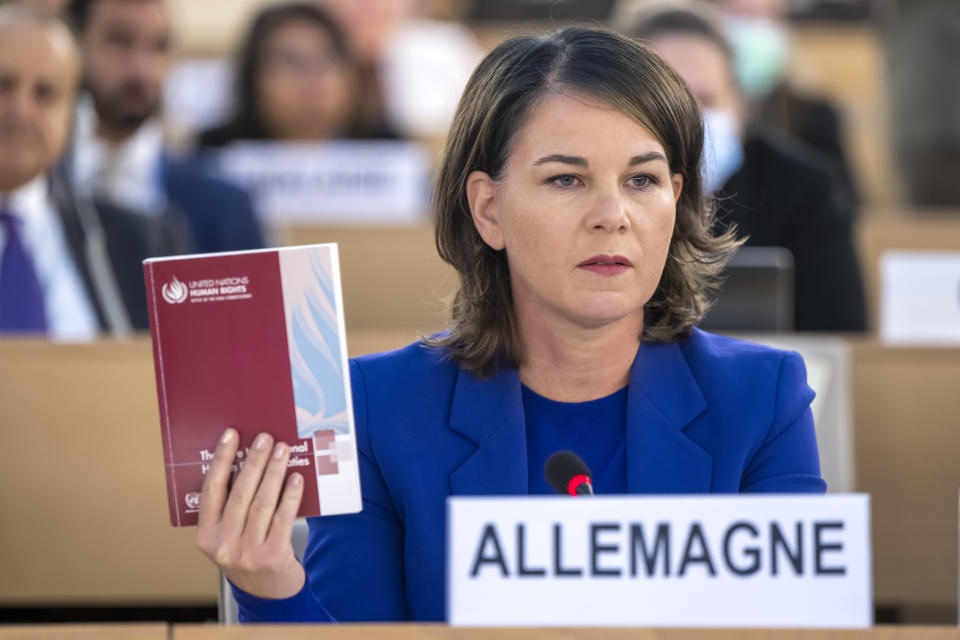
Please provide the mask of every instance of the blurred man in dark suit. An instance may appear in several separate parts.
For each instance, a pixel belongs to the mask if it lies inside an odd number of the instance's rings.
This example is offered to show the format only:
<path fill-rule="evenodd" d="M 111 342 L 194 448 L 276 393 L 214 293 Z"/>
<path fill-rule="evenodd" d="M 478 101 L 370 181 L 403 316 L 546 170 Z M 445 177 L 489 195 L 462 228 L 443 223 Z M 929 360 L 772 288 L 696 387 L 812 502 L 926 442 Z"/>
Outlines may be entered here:
<path fill-rule="evenodd" d="M 248 195 L 238 187 L 208 173 L 195 164 L 172 157 L 165 148 L 162 127 L 157 117 L 171 44 L 169 20 L 163 0 L 71 0 L 68 13 L 78 35 L 83 63 L 82 86 L 85 92 L 78 105 L 76 135 L 68 169 L 76 185 L 88 185 L 93 192 L 113 202 L 155 217 L 173 212 L 186 218 L 196 253 L 261 248 L 265 243 Z"/>
<path fill-rule="evenodd" d="M 70 32 L 60 20 L 34 7 L 4 6 L 0 8 L 0 333 L 39 333 L 55 339 L 79 340 L 92 338 L 101 331 L 123 334 L 134 328 L 146 328 L 148 320 L 141 261 L 147 257 L 175 253 L 181 248 L 169 220 L 147 218 L 89 200 L 71 191 L 60 173 L 50 171 L 61 155 L 68 137 L 77 77 L 77 51 Z"/>
<path fill-rule="evenodd" d="M 841 182 L 851 200 L 857 201 L 857 188 L 844 143 L 844 128 L 840 112 L 825 96 L 799 87 L 790 79 L 788 67 L 792 49 L 787 22 L 787 2 L 783 0 L 711 0 L 723 14 L 726 34 L 733 49 L 735 70 L 742 92 L 749 105 L 749 117 L 769 127 L 786 133 L 799 141 L 816 149 L 832 163 L 831 171 Z"/>
<path fill-rule="evenodd" d="M 886 82 L 890 107 L 890 124 L 895 162 L 903 181 L 908 202 L 919 207 L 960 207 L 960 76 L 957 65 L 960 60 L 960 2 L 953 0 L 884 0 L 875 7 L 883 37 L 886 62 Z"/>
<path fill-rule="evenodd" d="M 852 236 L 854 208 L 846 189 L 833 173 L 833 164 L 826 156 L 759 125 L 746 125 L 745 109 L 734 71 L 732 49 L 708 5 L 692 2 L 666 3 L 651 11 L 637 13 L 632 23 L 619 25 L 625 33 L 646 41 L 684 78 L 703 108 L 705 124 L 704 178 L 706 188 L 718 196 L 718 219 L 721 226 L 734 225 L 747 245 L 786 247 L 793 254 L 795 266 L 794 329 L 800 331 L 858 332 L 866 329 L 865 303 L 860 270 Z"/>

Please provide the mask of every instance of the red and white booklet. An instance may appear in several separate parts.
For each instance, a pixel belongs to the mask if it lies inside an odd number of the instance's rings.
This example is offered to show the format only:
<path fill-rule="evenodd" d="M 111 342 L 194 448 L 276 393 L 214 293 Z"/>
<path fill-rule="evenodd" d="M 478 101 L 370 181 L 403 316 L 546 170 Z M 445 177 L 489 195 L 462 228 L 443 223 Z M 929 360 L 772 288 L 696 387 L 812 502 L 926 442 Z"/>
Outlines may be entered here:
<path fill-rule="evenodd" d="M 299 516 L 330 515 L 361 511 L 361 497 L 347 356 L 337 246 L 330 244 L 264 250 L 150 259 L 144 261 L 171 523 L 175 526 L 196 525 L 201 486 L 220 435 L 228 426 L 237 429 L 241 439 L 234 471 L 241 469 L 246 452 L 259 432 L 268 432 L 292 447 L 288 472 L 298 471 L 306 478 Z"/>

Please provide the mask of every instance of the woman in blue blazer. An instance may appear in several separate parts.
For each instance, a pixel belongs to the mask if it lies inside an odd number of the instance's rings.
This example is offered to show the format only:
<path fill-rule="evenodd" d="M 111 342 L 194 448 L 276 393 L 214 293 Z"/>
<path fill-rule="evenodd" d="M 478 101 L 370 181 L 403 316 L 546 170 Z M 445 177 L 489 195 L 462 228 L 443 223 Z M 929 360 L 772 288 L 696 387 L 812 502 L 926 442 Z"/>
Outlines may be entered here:
<path fill-rule="evenodd" d="M 448 331 L 397 351 L 355 359 L 350 370 L 364 506 L 360 514 L 311 519 L 308 549 L 302 563 L 293 554 L 289 536 L 304 486 L 298 473 L 284 480 L 290 448 L 261 433 L 229 494 L 226 481 L 238 443 L 235 431 L 225 431 L 205 480 L 196 543 L 229 576 L 245 621 L 444 620 L 445 500 L 450 495 L 544 493 L 543 462 L 553 450 L 574 449 L 588 461 L 598 493 L 823 492 L 804 366 L 799 356 L 703 333 L 694 327 L 704 311 L 716 275 L 738 244 L 731 234 L 712 236 L 713 217 L 700 189 L 702 119 L 695 100 L 678 76 L 647 48 L 609 32 L 569 27 L 547 37 L 517 37 L 502 44 L 481 63 L 465 89 L 439 170 L 435 200 L 437 246 L 442 257 L 457 269 L 461 280 Z"/>

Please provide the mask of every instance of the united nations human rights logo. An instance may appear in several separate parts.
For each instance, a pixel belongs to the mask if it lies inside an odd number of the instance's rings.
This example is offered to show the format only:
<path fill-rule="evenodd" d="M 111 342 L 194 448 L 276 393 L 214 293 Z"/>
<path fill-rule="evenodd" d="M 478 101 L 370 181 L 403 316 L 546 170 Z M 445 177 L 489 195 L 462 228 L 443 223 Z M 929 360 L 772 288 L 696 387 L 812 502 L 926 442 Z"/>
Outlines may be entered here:
<path fill-rule="evenodd" d="M 162 284 L 162 295 L 165 301 L 171 304 L 177 304 L 185 302 L 188 296 L 188 289 L 186 285 L 180 281 L 174 276 L 171 282 Z"/>
<path fill-rule="evenodd" d="M 198 509 L 201 495 L 199 492 L 189 492 L 184 496 L 186 505 L 188 509 L 193 510 Z"/>

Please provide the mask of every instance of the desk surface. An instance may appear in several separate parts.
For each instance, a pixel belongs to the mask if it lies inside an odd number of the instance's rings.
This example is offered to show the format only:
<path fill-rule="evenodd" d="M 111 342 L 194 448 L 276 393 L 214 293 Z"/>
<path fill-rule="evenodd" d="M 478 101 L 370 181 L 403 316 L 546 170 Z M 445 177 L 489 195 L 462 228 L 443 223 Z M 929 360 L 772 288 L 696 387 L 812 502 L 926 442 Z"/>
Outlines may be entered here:
<path fill-rule="evenodd" d="M 75 625 L 32 625 L 0 626 L 0 640 L 122 640 L 168 640 L 171 636 L 171 629 L 166 623 L 149 623 L 147 624 L 125 624 L 107 625 L 103 624 Z"/>
<path fill-rule="evenodd" d="M 916 627 L 898 626 L 880 627 L 864 630 L 802 630 L 684 629 L 594 628 L 523 629 L 509 628 L 452 628 L 442 625 L 335 625 L 323 627 L 300 625 L 258 625 L 254 626 L 178 625 L 170 627 L 164 623 L 132 625 L 46 625 L 0 627 L 0 640 L 167 640 L 313 640 L 321 637 L 325 640 L 354 640 L 387 638 L 391 640 L 411 640 L 424 638 L 460 640 L 732 640 L 933 640 L 960 638 L 960 630 L 952 627 Z"/>
<path fill-rule="evenodd" d="M 442 625 L 339 625 L 322 629 L 323 640 L 354 640 L 387 638 L 391 640 L 411 640 L 423 638 L 463 640 L 719 640 L 909 640 L 917 639 L 934 640 L 960 638 L 960 629 L 944 627 L 878 627 L 866 630 L 792 630 L 688 629 L 600 628 L 517 629 L 513 628 L 452 628 Z M 226 627 L 179 625 L 174 628 L 173 640 L 259 640 L 263 639 L 296 640 L 316 639 L 322 636 L 316 626 L 266 626 Z"/>

